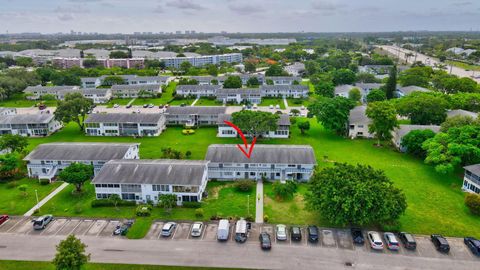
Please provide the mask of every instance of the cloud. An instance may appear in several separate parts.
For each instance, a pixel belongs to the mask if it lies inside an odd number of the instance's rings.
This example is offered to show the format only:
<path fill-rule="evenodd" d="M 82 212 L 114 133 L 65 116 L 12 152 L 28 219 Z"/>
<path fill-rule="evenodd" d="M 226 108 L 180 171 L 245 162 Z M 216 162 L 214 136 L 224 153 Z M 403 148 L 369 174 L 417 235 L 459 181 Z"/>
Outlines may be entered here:
<path fill-rule="evenodd" d="M 66 13 L 68 14 L 62 14 L 58 16 L 58 19 L 62 21 L 70 21 L 75 19 L 76 18 L 72 15 L 74 14 Z"/>
<path fill-rule="evenodd" d="M 165 11 L 163 7 L 159 5 L 157 5 L 153 10 L 154 13 L 164 13 Z"/>
<path fill-rule="evenodd" d="M 183 10 L 202 10 L 206 9 L 206 8 L 196 3 L 191 0 L 177 0 L 175 1 L 171 1 L 166 4 L 167 6 L 177 8 Z"/>
<path fill-rule="evenodd" d="M 69 2 L 80 3 L 89 3 L 96 2 L 100 2 L 103 0 L 69 0 Z"/>
<path fill-rule="evenodd" d="M 231 10 L 231 11 L 241 15 L 247 15 L 255 13 L 265 12 L 261 6 L 248 4 L 232 4 L 227 7 Z"/>
<path fill-rule="evenodd" d="M 69 6 L 61 7 L 59 6 L 54 9 L 54 12 L 57 13 L 89 13 L 90 11 L 90 10 L 86 8 L 79 5 L 75 5 L 73 6 Z"/>
<path fill-rule="evenodd" d="M 346 6 L 343 4 L 332 3 L 332 2 L 322 0 L 318 0 L 313 2 L 312 3 L 312 8 L 319 11 L 331 12 L 336 11 Z"/>
<path fill-rule="evenodd" d="M 468 6 L 473 4 L 472 2 L 468 1 L 464 1 L 462 2 L 456 2 L 452 3 L 452 5 L 457 6 Z"/>

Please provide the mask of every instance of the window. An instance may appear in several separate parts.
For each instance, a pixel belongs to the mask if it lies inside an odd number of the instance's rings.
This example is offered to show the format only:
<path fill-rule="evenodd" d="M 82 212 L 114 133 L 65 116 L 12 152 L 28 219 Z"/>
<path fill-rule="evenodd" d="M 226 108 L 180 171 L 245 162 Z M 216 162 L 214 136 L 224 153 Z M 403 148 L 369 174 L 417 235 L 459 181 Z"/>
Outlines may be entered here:
<path fill-rule="evenodd" d="M 152 190 L 154 191 L 158 191 L 169 192 L 170 190 L 169 185 L 152 185 Z"/>

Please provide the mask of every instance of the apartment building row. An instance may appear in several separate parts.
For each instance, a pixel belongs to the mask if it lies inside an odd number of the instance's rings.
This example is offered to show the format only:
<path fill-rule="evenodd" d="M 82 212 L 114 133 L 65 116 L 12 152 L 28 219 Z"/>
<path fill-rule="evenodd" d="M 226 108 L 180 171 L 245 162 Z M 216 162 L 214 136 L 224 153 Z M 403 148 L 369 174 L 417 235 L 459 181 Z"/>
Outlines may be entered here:
<path fill-rule="evenodd" d="M 339 96 L 343 97 L 348 98 L 351 90 L 356 89 L 360 90 L 361 98 L 361 102 L 366 102 L 366 98 L 370 91 L 374 89 L 379 89 L 384 85 L 380 83 L 358 83 L 354 85 L 342 85 L 336 86 L 334 90 L 335 96 Z M 415 86 L 407 86 L 403 87 L 399 85 L 397 85 L 395 93 L 394 93 L 396 97 L 400 98 L 408 95 L 414 92 L 428 92 L 431 91 L 423 87 Z"/>
<path fill-rule="evenodd" d="M 47 95 L 52 96 L 57 100 L 64 100 L 66 95 L 72 93 L 80 93 L 85 97 L 93 100 L 94 103 L 105 103 L 109 101 L 112 97 L 112 93 L 110 89 L 102 88 L 86 89 L 80 88 L 77 86 L 29 86 L 23 91 L 26 95 L 26 98 L 32 100 L 39 100 L 43 98 Z"/>
<path fill-rule="evenodd" d="M 12 110 L 7 110 L 9 114 L 0 114 L 0 135 L 7 134 L 19 135 L 24 136 L 47 136 L 53 133 L 61 128 L 62 126 L 60 122 L 56 120 L 53 114 L 41 113 L 43 114 L 12 114 Z"/>
<path fill-rule="evenodd" d="M 247 85 L 248 81 L 252 78 L 256 78 L 260 85 L 297 85 L 301 83 L 302 79 L 296 76 L 266 76 L 262 74 L 235 74 L 227 76 L 220 76 L 216 77 L 212 76 L 189 76 L 184 78 L 193 79 L 197 81 L 199 85 L 223 85 L 226 79 L 230 76 L 236 76 L 240 77 L 243 85 Z"/>
<path fill-rule="evenodd" d="M 126 75 L 115 75 L 115 77 L 119 77 L 123 79 L 124 82 L 123 85 L 166 85 L 172 78 L 168 76 L 148 76 Z M 85 77 L 81 78 L 81 88 L 96 88 L 105 84 L 105 79 L 112 76 L 103 75 L 99 77 Z"/>

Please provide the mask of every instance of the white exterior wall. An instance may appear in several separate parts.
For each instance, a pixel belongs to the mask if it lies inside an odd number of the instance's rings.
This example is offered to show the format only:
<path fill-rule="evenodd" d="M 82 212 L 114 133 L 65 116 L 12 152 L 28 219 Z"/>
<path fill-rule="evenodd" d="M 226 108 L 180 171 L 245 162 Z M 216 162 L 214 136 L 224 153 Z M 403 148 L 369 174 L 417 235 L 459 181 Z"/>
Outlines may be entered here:
<path fill-rule="evenodd" d="M 106 123 L 100 123 L 98 128 L 86 127 L 85 130 L 86 135 L 95 136 L 128 136 L 130 135 L 120 134 L 120 127 L 118 123 L 115 122 L 116 126 L 106 125 Z M 142 126 L 141 124 L 137 124 L 137 131 L 140 136 L 149 136 L 143 134 L 151 134 L 154 132 L 152 136 L 159 136 L 166 128 L 166 122 L 165 117 L 162 117 L 159 123 L 155 126 Z"/>
<path fill-rule="evenodd" d="M 472 176 L 468 175 L 465 173 L 463 181 L 462 191 L 473 193 L 480 194 L 480 177 L 472 174 Z"/>
<path fill-rule="evenodd" d="M 238 136 L 237 131 L 233 128 L 229 126 L 218 126 L 218 128 L 217 137 L 226 138 L 234 138 Z M 289 138 L 289 130 L 280 130 L 276 131 L 271 131 L 267 133 L 262 135 L 262 136 L 270 138 Z"/>
<path fill-rule="evenodd" d="M 367 138 L 373 138 L 374 136 L 373 134 L 369 133 L 368 128 L 368 124 L 358 124 L 350 123 L 349 128 L 348 134 L 350 138 L 356 138 L 360 137 Z"/>
<path fill-rule="evenodd" d="M 41 137 L 45 135 L 41 134 L 43 133 L 44 128 L 29 128 L 27 124 L 25 129 L 21 129 L 13 128 L 9 124 L 8 127 L 4 127 L 0 128 L 0 134 L 9 134 L 25 136 L 37 137 Z M 47 125 L 47 132 L 46 136 L 50 135 L 58 130 L 62 127 L 61 123 L 57 121 L 53 118 Z"/>
<path fill-rule="evenodd" d="M 262 179 L 262 174 L 269 180 L 287 180 L 308 181 L 313 173 L 314 165 L 308 164 L 269 164 L 265 163 L 259 164 L 249 164 L 247 169 L 245 166 L 248 164 L 243 163 L 239 164 L 225 163 L 220 168 L 220 164 L 211 162 L 208 166 L 208 175 L 209 179 L 229 180 L 244 179 L 248 179 L 257 180 Z"/>

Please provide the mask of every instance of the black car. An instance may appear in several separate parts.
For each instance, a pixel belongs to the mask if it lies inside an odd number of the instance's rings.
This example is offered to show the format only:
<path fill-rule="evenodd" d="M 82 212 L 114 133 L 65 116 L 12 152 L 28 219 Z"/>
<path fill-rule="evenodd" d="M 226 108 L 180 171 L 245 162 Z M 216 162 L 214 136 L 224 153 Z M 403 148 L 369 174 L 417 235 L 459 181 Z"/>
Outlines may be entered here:
<path fill-rule="evenodd" d="M 301 241 L 302 238 L 301 231 L 300 227 L 294 226 L 292 226 L 291 229 L 291 240 L 294 241 Z"/>
<path fill-rule="evenodd" d="M 126 107 L 127 109 L 133 107 L 131 106 L 133 105 L 130 104 L 126 105 Z"/>
<path fill-rule="evenodd" d="M 317 226 L 311 225 L 310 227 L 309 225 L 307 229 L 308 233 L 308 241 L 312 243 L 314 243 L 318 242 L 319 238 L 319 231 Z"/>
<path fill-rule="evenodd" d="M 450 247 L 448 241 L 441 235 L 433 234 L 435 235 L 431 235 L 431 240 L 435 246 L 437 250 L 444 253 L 448 253 L 450 251 Z"/>
<path fill-rule="evenodd" d="M 415 250 L 417 245 L 415 240 L 412 234 L 404 232 L 400 232 L 399 235 L 400 240 L 405 248 L 411 250 Z"/>
<path fill-rule="evenodd" d="M 264 232 L 262 232 L 259 236 L 260 243 L 261 249 L 266 250 L 270 250 L 271 248 L 271 242 L 270 235 L 268 233 Z"/>
<path fill-rule="evenodd" d="M 143 107 L 144 108 L 148 108 L 149 105 L 148 104 L 144 104 Z"/>
<path fill-rule="evenodd" d="M 479 256 L 480 256 L 480 240 L 477 239 L 472 237 L 465 237 L 464 240 L 464 242 L 474 255 Z"/>
<path fill-rule="evenodd" d="M 352 238 L 354 243 L 359 245 L 363 245 L 365 241 L 364 236 L 361 229 L 357 228 L 351 228 L 351 232 Z"/>

